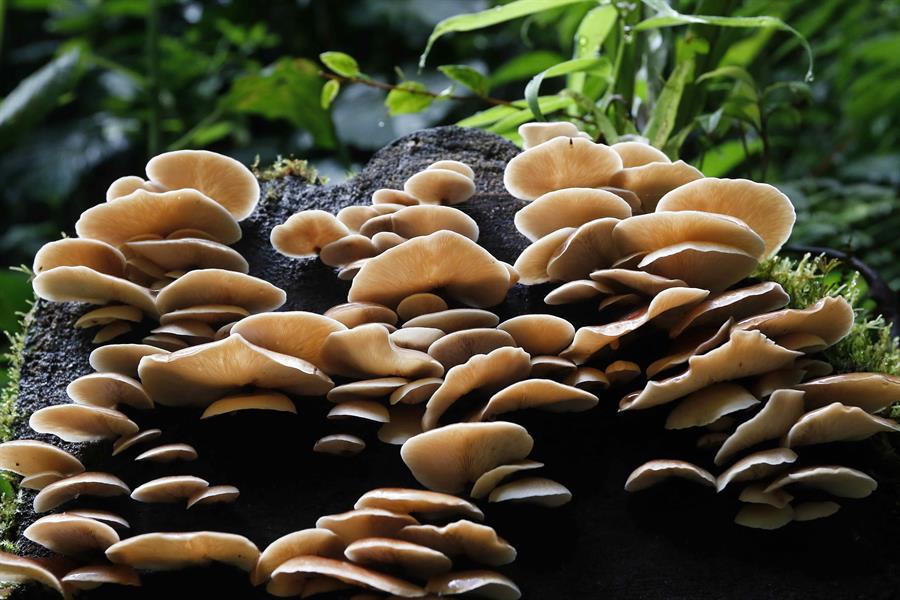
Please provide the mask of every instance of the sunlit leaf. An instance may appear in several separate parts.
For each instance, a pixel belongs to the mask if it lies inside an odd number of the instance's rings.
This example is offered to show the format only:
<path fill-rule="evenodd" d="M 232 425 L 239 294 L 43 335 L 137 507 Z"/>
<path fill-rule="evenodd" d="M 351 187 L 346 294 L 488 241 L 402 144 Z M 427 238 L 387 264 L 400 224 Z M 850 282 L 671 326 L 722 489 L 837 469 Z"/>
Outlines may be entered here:
<path fill-rule="evenodd" d="M 692 59 L 678 64 L 668 79 L 654 107 L 644 132 L 644 136 L 648 138 L 650 144 L 658 148 L 663 148 L 675 126 L 682 95 L 685 87 L 692 77 L 694 69 L 694 63 Z"/>
<path fill-rule="evenodd" d="M 513 130 L 522 124 L 533 120 L 534 116 L 531 108 L 527 106 L 525 102 L 517 102 L 516 105 L 522 107 L 518 112 L 508 115 L 487 129 L 495 133 L 501 133 Z M 568 96 L 555 95 L 538 98 L 539 109 L 542 113 L 547 114 L 569 108 L 575 104 L 574 100 Z"/>
<path fill-rule="evenodd" d="M 538 74 L 530 80 L 525 89 L 525 98 L 535 117 L 539 120 L 545 120 L 540 105 L 537 100 L 541 85 L 544 79 L 580 72 L 584 72 L 608 78 L 612 70 L 612 65 L 606 57 L 589 57 L 587 58 L 573 59 L 553 66 Z"/>
<path fill-rule="evenodd" d="M 594 57 L 598 55 L 601 46 L 615 25 L 618 18 L 618 11 L 613 5 L 605 5 L 593 9 L 587 13 L 580 23 L 575 35 L 573 58 Z M 572 73 L 568 78 L 567 87 L 575 91 L 583 92 L 586 76 L 585 72 Z"/>
<path fill-rule="evenodd" d="M 323 64 L 339 75 L 350 78 L 357 77 L 360 73 L 359 67 L 357 61 L 349 55 L 341 52 L 333 51 L 320 53 L 319 57 Z"/>
<path fill-rule="evenodd" d="M 483 111 L 478 112 L 471 116 L 457 122 L 457 125 L 463 127 L 472 127 L 476 128 L 485 127 L 494 123 L 505 117 L 518 113 L 521 109 L 506 105 L 499 105 Z"/>
<path fill-rule="evenodd" d="M 762 142 L 758 138 L 748 141 L 747 146 L 747 153 L 745 153 L 744 147 L 740 140 L 729 140 L 705 152 L 703 157 L 702 168 L 703 173 L 709 177 L 722 177 L 727 175 L 744 162 L 751 155 L 759 153 L 762 149 Z"/>
<path fill-rule="evenodd" d="M 416 113 L 423 111 L 431 105 L 433 101 L 433 97 L 423 92 L 427 92 L 427 87 L 420 82 L 412 81 L 405 81 L 400 84 L 394 89 L 390 91 L 385 100 L 385 105 L 388 109 L 391 116 Z"/>
<path fill-rule="evenodd" d="M 323 109 L 329 109 L 332 103 L 337 96 L 340 90 L 340 81 L 333 79 L 327 81 L 323 86 L 320 97 L 320 102 Z"/>
<path fill-rule="evenodd" d="M 451 79 L 471 90 L 477 95 L 482 96 L 488 95 L 489 87 L 488 80 L 483 74 L 471 67 L 466 65 L 445 65 L 438 67 L 438 70 Z"/>
<path fill-rule="evenodd" d="M 544 50 L 537 50 L 518 55 L 498 67 L 489 77 L 491 88 L 511 82 L 530 78 L 536 74 L 556 64 L 563 62 L 565 58 L 558 53 Z"/>

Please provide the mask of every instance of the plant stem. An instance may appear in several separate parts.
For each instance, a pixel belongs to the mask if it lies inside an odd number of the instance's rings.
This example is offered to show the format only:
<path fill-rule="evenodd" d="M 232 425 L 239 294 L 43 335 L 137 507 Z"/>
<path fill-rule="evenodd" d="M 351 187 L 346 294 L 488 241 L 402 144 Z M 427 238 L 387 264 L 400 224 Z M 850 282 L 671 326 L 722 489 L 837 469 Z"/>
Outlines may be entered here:
<path fill-rule="evenodd" d="M 147 128 L 147 151 L 149 157 L 155 155 L 159 152 L 160 142 L 160 104 L 159 99 L 160 85 L 159 62 L 159 0 L 150 0 L 146 26 L 146 40 L 145 53 L 147 72 L 148 121 Z"/>

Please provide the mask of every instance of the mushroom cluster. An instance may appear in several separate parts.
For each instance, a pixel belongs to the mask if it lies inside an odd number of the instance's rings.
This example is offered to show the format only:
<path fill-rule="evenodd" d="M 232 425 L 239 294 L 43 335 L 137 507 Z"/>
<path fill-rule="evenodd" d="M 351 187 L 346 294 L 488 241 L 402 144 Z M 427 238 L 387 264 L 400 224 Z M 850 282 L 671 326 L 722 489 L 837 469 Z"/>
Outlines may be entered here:
<path fill-rule="evenodd" d="M 900 400 L 900 379 L 873 373 L 830 374 L 833 367 L 815 355 L 842 339 L 853 325 L 853 310 L 843 298 L 825 298 L 807 309 L 784 309 L 791 299 L 776 282 L 746 283 L 761 259 L 772 257 L 789 237 L 796 215 L 788 198 L 772 186 L 745 180 L 708 178 L 680 161 L 673 163 L 655 148 L 634 141 L 605 146 L 579 137 L 570 124 L 544 124 L 539 131 L 523 125 L 526 150 L 509 162 L 504 179 L 510 194 L 530 202 L 516 213 L 515 226 L 532 242 L 514 264 L 524 285 L 559 283 L 544 297 L 548 305 L 595 303 L 602 316 L 601 323 L 578 328 L 571 344 L 558 354 L 585 369 L 602 367 L 610 383 L 626 355 L 633 388 L 620 399 L 620 412 L 669 407 L 665 429 L 697 431 L 696 447 L 716 453 L 711 461 L 719 475 L 684 460 L 653 460 L 635 469 L 624 486 L 627 491 L 642 490 L 673 476 L 723 491 L 742 486 L 737 524 L 768 529 L 834 514 L 840 507 L 827 496 L 861 499 L 877 487 L 872 477 L 846 466 L 817 464 L 811 445 L 860 440 L 880 432 L 900 431 L 898 424 L 873 414 Z"/>
<path fill-rule="evenodd" d="M 145 339 L 146 343 L 171 350 L 215 339 L 216 331 L 211 326 L 226 324 L 252 313 L 276 308 L 284 302 L 284 293 L 266 282 L 249 276 L 247 260 L 229 246 L 242 238 L 239 222 L 251 213 L 259 200 L 259 184 L 247 167 L 228 157 L 208 151 L 185 150 L 165 153 L 150 159 L 145 170 L 149 181 L 132 175 L 118 179 L 108 189 L 105 202 L 84 211 L 76 224 L 77 238 L 67 238 L 44 245 L 36 255 L 33 266 L 35 293 L 44 300 L 87 302 L 101 307 L 86 312 L 75 323 L 76 328 L 102 327 L 94 335 L 94 343 L 104 343 L 126 333 L 147 316 L 160 322 Z"/>

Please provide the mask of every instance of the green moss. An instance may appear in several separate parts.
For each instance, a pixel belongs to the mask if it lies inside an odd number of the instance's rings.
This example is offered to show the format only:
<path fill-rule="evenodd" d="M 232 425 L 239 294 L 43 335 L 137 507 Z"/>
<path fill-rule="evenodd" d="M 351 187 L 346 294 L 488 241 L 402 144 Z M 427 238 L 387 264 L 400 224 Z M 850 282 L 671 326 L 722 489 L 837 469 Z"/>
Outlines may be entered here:
<path fill-rule="evenodd" d="M 317 170 L 305 160 L 301 159 L 278 157 L 276 161 L 270 166 L 264 169 L 260 169 L 259 164 L 259 156 L 251 167 L 254 174 L 260 181 L 270 181 L 290 176 L 299 178 L 311 184 L 323 184 L 327 183 L 327 179 L 319 176 Z"/>

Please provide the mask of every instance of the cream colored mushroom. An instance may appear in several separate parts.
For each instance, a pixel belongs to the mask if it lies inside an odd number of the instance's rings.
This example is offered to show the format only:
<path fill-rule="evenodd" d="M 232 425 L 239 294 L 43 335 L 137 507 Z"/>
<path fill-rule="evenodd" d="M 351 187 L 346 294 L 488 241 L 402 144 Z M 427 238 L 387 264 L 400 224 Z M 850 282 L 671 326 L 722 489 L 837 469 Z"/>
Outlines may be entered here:
<path fill-rule="evenodd" d="M 766 491 L 778 490 L 786 486 L 795 484 L 812 488 L 819 489 L 838 497 L 858 499 L 869 496 L 878 486 L 877 482 L 867 474 L 852 468 L 840 466 L 818 466 L 795 470 L 774 481 L 767 487 Z"/>
<path fill-rule="evenodd" d="M 22 535 L 26 538 L 56 553 L 72 556 L 83 556 L 103 552 L 110 546 L 119 541 L 119 535 L 109 526 L 93 519 L 63 513 L 44 516 L 38 519 L 25 529 Z"/>
<path fill-rule="evenodd" d="M 682 242 L 650 252 L 638 263 L 638 268 L 654 274 L 669 278 L 685 280 L 689 285 L 719 292 L 751 275 L 758 265 L 757 257 L 725 244 L 705 242 Z"/>
<path fill-rule="evenodd" d="M 427 518 L 435 518 L 440 519 L 458 516 L 483 520 L 484 515 L 480 509 L 473 504 L 461 498 L 449 494 L 426 490 L 405 488 L 377 488 L 362 495 L 354 505 L 357 510 L 365 508 L 376 508 L 397 513 L 412 514 L 417 514 Z"/>
<path fill-rule="evenodd" d="M 719 475 L 716 481 L 717 491 L 722 492 L 731 482 L 737 482 L 761 479 L 765 478 L 785 468 L 785 466 L 794 463 L 797 459 L 797 455 L 794 451 L 787 448 L 775 448 L 754 453 L 738 461 L 728 469 Z"/>
<path fill-rule="evenodd" d="M 331 373 L 353 377 L 374 377 L 395 376 L 413 378 L 439 376 L 443 374 L 443 367 L 428 355 L 417 351 L 398 347 L 391 341 L 387 329 L 378 324 L 365 324 L 351 329 L 330 334 L 322 347 L 322 354 L 325 370 Z"/>
<path fill-rule="evenodd" d="M 28 476 L 24 476 L 19 482 L 19 487 L 25 489 L 40 490 L 50 484 L 65 478 L 67 476 L 57 471 L 48 471 L 44 472 L 39 472 Z"/>
<path fill-rule="evenodd" d="M 516 260 L 514 268 L 520 277 L 519 282 L 525 285 L 534 285 L 548 282 L 552 279 L 547 269 L 550 261 L 556 253 L 577 230 L 572 227 L 565 227 L 552 232 L 534 242 L 525 249 Z"/>
<path fill-rule="evenodd" d="M 641 367 L 632 361 L 616 360 L 605 368 L 605 375 L 611 386 L 623 385 L 632 381 L 641 375 Z"/>
<path fill-rule="evenodd" d="M 0 580 L 6 583 L 15 584 L 34 582 L 49 588 L 55 591 L 65 598 L 70 598 L 69 592 L 65 589 L 57 576 L 34 559 L 22 557 L 6 552 L 0 552 Z"/>
<path fill-rule="evenodd" d="M 76 403 L 108 408 L 112 408 L 119 404 L 124 404 L 135 408 L 148 409 L 153 407 L 153 403 L 144 390 L 140 382 L 130 376 L 113 373 L 92 373 L 78 378 L 69 383 L 66 389 L 67 395 Z"/>
<path fill-rule="evenodd" d="M 497 600 L 518 600 L 521 596 L 521 592 L 514 582 L 499 573 L 482 570 L 474 570 L 437 575 L 431 578 L 426 585 L 426 591 L 442 597 L 446 595 L 469 595 Z"/>
<path fill-rule="evenodd" d="M 123 321 L 115 321 L 104 326 L 99 330 L 97 332 L 91 340 L 92 343 L 97 344 L 103 344 L 127 333 L 133 329 L 130 323 Z"/>
<path fill-rule="evenodd" d="M 794 498 L 792 495 L 781 489 L 778 490 L 766 491 L 767 483 L 751 483 L 743 488 L 739 495 L 739 501 L 744 503 L 759 504 L 763 504 L 779 508 L 783 508 L 793 502 Z"/>
<path fill-rule="evenodd" d="M 646 296 L 655 296 L 668 289 L 688 286 L 683 280 L 666 278 L 646 272 L 619 268 L 596 270 L 590 275 L 591 279 L 603 286 L 611 293 L 621 294 L 634 292 Z"/>
<path fill-rule="evenodd" d="M 358 232 L 365 222 L 374 217 L 394 212 L 405 207 L 405 204 L 398 203 L 394 204 L 380 203 L 369 206 L 349 206 L 344 208 L 339 211 L 336 217 L 338 221 L 351 231 Z"/>
<path fill-rule="evenodd" d="M 670 337 L 677 337 L 689 328 L 713 324 L 719 324 L 731 317 L 737 320 L 779 309 L 787 304 L 789 300 L 789 296 L 777 282 L 763 282 L 757 284 L 720 293 L 710 297 L 695 307 L 674 327 L 670 331 Z"/>
<path fill-rule="evenodd" d="M 637 166 L 624 168 L 615 173 L 608 183 L 614 187 L 622 188 L 632 191 L 640 198 L 642 210 L 647 213 L 655 211 L 661 198 L 671 191 L 696 180 L 703 180 L 703 172 L 680 160 L 673 163 L 656 161 Z"/>
<path fill-rule="evenodd" d="M 704 486 L 715 487 L 716 479 L 711 473 L 693 464 L 679 460 L 652 460 L 636 468 L 629 476 L 625 484 L 625 490 L 629 492 L 644 490 L 670 478 L 681 478 Z"/>
<path fill-rule="evenodd" d="M 201 321 L 206 323 L 217 324 L 233 322 L 243 318 L 250 314 L 248 310 L 242 307 L 238 306 L 223 304 L 206 304 L 177 310 L 164 314 L 159 317 L 160 324 L 167 324 L 185 320 Z"/>
<path fill-rule="evenodd" d="M 188 237 L 175 239 L 134 241 L 125 243 L 122 248 L 131 258 L 138 257 L 151 262 L 167 275 L 171 273 L 196 269 L 214 268 L 245 273 L 249 271 L 249 265 L 242 255 L 233 249 L 216 241 Z"/>
<path fill-rule="evenodd" d="M 795 422 L 785 436 L 785 446 L 792 447 L 827 443 L 838 441 L 859 441 L 881 432 L 900 432 L 900 425 L 891 420 L 871 415 L 858 407 L 847 406 L 836 402 L 822 408 L 806 413 Z"/>
<path fill-rule="evenodd" d="M 137 461 L 147 461 L 161 463 L 169 463 L 177 461 L 192 461 L 198 459 L 198 453 L 192 446 L 182 443 L 176 443 L 162 445 L 148 450 L 138 455 L 134 460 Z"/>
<path fill-rule="evenodd" d="M 473 356 L 487 354 L 500 347 L 514 347 L 516 344 L 513 338 L 505 331 L 489 328 L 474 328 L 460 330 L 441 337 L 429 346 L 427 353 L 441 363 L 446 370 L 466 362 Z"/>
<path fill-rule="evenodd" d="M 403 188 L 405 192 L 418 199 L 421 204 L 448 204 L 452 205 L 464 202 L 475 194 L 476 189 L 473 179 L 457 171 L 443 168 L 429 168 L 415 174 L 405 181 Z"/>
<path fill-rule="evenodd" d="M 434 393 L 441 385 L 443 380 L 439 378 L 424 378 L 410 382 L 394 391 L 390 396 L 389 401 L 392 405 L 400 403 L 407 404 L 420 404 L 428 401 Z"/>
<path fill-rule="evenodd" d="M 245 410 L 259 410 L 281 412 L 297 414 L 296 406 L 288 397 L 281 393 L 270 391 L 231 395 L 221 398 L 213 402 L 206 407 L 200 418 L 204 419 Z"/>
<path fill-rule="evenodd" d="M 159 429 L 149 429 L 129 435 L 122 436 L 113 443 L 113 449 L 112 456 L 115 456 L 138 444 L 147 442 L 160 437 L 162 431 Z"/>
<path fill-rule="evenodd" d="M 803 522 L 826 518 L 835 514 L 840 510 L 840 505 L 832 501 L 819 501 L 817 502 L 806 502 L 800 503 L 794 506 L 794 521 Z"/>
<path fill-rule="evenodd" d="M 116 514 L 108 511 L 89 509 L 72 509 L 62 514 L 65 514 L 84 517 L 96 520 L 116 528 L 129 529 L 130 525 L 127 520 Z"/>
<path fill-rule="evenodd" d="M 255 545 L 245 537 L 235 534 L 210 531 L 198 531 L 179 533 L 149 533 L 127 538 L 106 550 L 107 559 L 116 564 L 124 564 L 140 570 L 159 571 L 175 570 L 206 565 L 217 562 L 229 565 L 248 572 L 255 567 L 260 553 Z"/>
<path fill-rule="evenodd" d="M 548 305 L 558 305 L 576 303 L 595 298 L 602 295 L 611 294 L 612 290 L 600 283 L 591 280 L 583 279 L 564 283 L 547 294 L 544 299 L 544 303 Z"/>
<path fill-rule="evenodd" d="M 67 572 L 60 580 L 66 587 L 77 590 L 91 590 L 106 584 L 134 587 L 141 587 L 141 581 L 137 572 L 130 567 L 122 565 L 113 565 L 99 564 L 80 567 Z"/>
<path fill-rule="evenodd" d="M 156 304 L 160 313 L 170 313 L 174 311 L 204 305 L 212 305 L 217 304 L 239 306 L 252 313 L 256 313 L 274 310 L 283 305 L 286 300 L 286 295 L 284 291 L 262 279 L 241 273 L 219 269 L 202 269 L 189 272 L 162 290 L 156 298 Z"/>
<path fill-rule="evenodd" d="M 720 465 L 724 463 L 727 458 L 744 449 L 765 441 L 779 438 L 786 434 L 803 413 L 804 392 L 792 390 L 779 390 L 774 392 L 760 411 L 752 418 L 741 424 L 722 446 L 715 457 L 715 464 Z"/>
<path fill-rule="evenodd" d="M 101 273 L 118 277 L 125 277 L 126 257 L 115 247 L 103 241 L 79 238 L 65 238 L 44 244 L 38 251 L 35 256 L 32 267 L 32 272 L 38 274 L 60 266 L 84 266 Z"/>
<path fill-rule="evenodd" d="M 389 422 L 390 418 L 387 408 L 377 402 L 369 400 L 348 400 L 342 402 L 331 408 L 325 418 L 333 420 L 337 419 L 356 418 L 372 421 L 379 423 L 385 423 Z"/>
<path fill-rule="evenodd" d="M 283 536 L 270 543 L 262 552 L 256 565 L 251 575 L 251 581 L 255 586 L 266 582 L 276 568 L 291 558 L 302 556 L 324 556 L 330 558 L 338 558 L 342 556 L 345 545 L 335 533 L 327 529 L 319 528 L 314 528 L 296 531 Z"/>
<path fill-rule="evenodd" d="M 388 204 L 393 204 L 407 206 L 413 206 L 418 204 L 419 200 L 410 194 L 401 190 L 383 188 L 375 191 L 370 198 L 373 205 Z"/>
<path fill-rule="evenodd" d="M 601 218 L 586 223 L 577 228 L 553 253 L 546 266 L 547 275 L 551 280 L 572 281 L 586 278 L 595 270 L 608 267 L 616 260 L 617 254 L 611 235 L 614 228 L 621 221 L 613 218 Z"/>
<path fill-rule="evenodd" d="M 242 336 L 249 342 L 272 351 L 302 359 L 320 367 L 324 362 L 321 354 L 326 338 L 333 332 L 347 330 L 346 326 L 337 320 L 310 312 L 298 311 L 263 313 L 247 317 L 239 321 L 232 327 L 231 332 Z"/>
<path fill-rule="evenodd" d="M 302 590 L 304 582 L 311 576 L 324 575 L 355 586 L 383 592 L 406 598 L 424 596 L 424 591 L 420 587 L 392 576 L 385 575 L 349 562 L 316 556 L 293 557 L 277 567 L 272 574 L 272 584 L 294 590 Z"/>
<path fill-rule="evenodd" d="M 578 137 L 583 134 L 573 123 L 565 121 L 558 121 L 556 122 L 530 122 L 519 126 L 518 133 L 522 137 L 524 149 L 528 149 L 550 140 L 554 138 L 562 136 L 572 138 Z"/>
<path fill-rule="evenodd" d="M 153 297 L 148 289 L 121 278 L 104 274 L 86 267 L 75 266 L 71 267 L 63 266 L 45 271 L 37 275 L 32 282 L 36 295 L 43 299 L 55 302 L 83 302 L 102 305 L 113 303 L 120 303 L 136 307 L 153 317 L 158 314 Z"/>
<path fill-rule="evenodd" d="M 84 471 L 84 467 L 80 460 L 69 453 L 50 444 L 36 440 L 17 439 L 0 444 L 0 470 L 12 472 L 26 477 L 47 472 L 55 472 L 64 475 L 71 475 L 80 473 Z"/>
<path fill-rule="evenodd" d="M 436 205 L 417 205 L 404 208 L 395 212 L 370 219 L 360 228 L 360 233 L 364 236 L 373 237 L 376 233 L 391 232 L 407 239 L 423 236 L 442 230 L 453 231 L 476 242 L 479 236 L 479 228 L 477 224 L 472 218 L 461 211 L 451 207 Z"/>
<path fill-rule="evenodd" d="M 164 354 L 168 351 L 156 347 L 143 344 L 115 344 L 100 347 L 93 350 L 90 355 L 89 360 L 90 366 L 96 371 L 103 373 L 113 373 L 136 379 L 139 360 L 148 354 Z"/>
<path fill-rule="evenodd" d="M 559 229 L 570 227 L 578 227 L 596 219 L 608 217 L 623 219 L 630 217 L 632 213 L 629 204 L 611 192 L 594 188 L 568 188 L 546 193 L 515 213 L 514 222 L 519 232 L 533 242 Z"/>
<path fill-rule="evenodd" d="M 429 347 L 435 342 L 446 335 L 442 330 L 431 327 L 405 327 L 390 333 L 389 337 L 392 342 L 401 348 L 409 349 L 427 353 Z"/>
<path fill-rule="evenodd" d="M 95 326 L 115 324 L 121 321 L 125 321 L 137 323 L 143 319 L 143 314 L 140 309 L 132 306 L 124 305 L 111 305 L 92 310 L 84 314 L 75 322 L 74 327 L 78 329 L 90 328 Z"/>
<path fill-rule="evenodd" d="M 338 386 L 328 392 L 327 397 L 329 401 L 338 403 L 365 398 L 379 398 L 386 397 L 399 388 L 410 382 L 407 379 L 399 377 L 385 377 L 352 382 Z"/>
<path fill-rule="evenodd" d="M 665 429 L 681 429 L 709 425 L 724 416 L 750 407 L 760 403 L 745 387 L 732 383 L 724 382 L 712 385 L 687 395 L 670 413 L 665 425 Z"/>
<path fill-rule="evenodd" d="M 196 345 L 213 341 L 215 335 L 215 331 L 211 326 L 202 321 L 184 320 L 182 321 L 174 321 L 157 327 L 151 330 L 151 334 L 156 335 L 168 335 L 173 336 L 185 342 L 190 345 Z"/>
<path fill-rule="evenodd" d="M 489 494 L 489 501 L 493 503 L 508 502 L 534 504 L 547 507 L 556 507 L 561 506 L 571 501 L 572 495 L 570 491 L 560 483 L 546 478 L 536 477 L 526 477 L 498 486 Z"/>
<path fill-rule="evenodd" d="M 172 352 L 185 349 L 189 347 L 188 342 L 176 336 L 162 333 L 164 334 L 154 334 L 146 336 L 141 340 L 144 344 L 156 346 L 167 351 Z"/>
<path fill-rule="evenodd" d="M 389 231 L 381 231 L 372 236 L 371 241 L 378 254 L 382 253 L 407 241 L 405 238 Z"/>
<path fill-rule="evenodd" d="M 149 481 L 135 488 L 131 494 L 131 498 L 139 502 L 150 503 L 170 503 L 185 500 L 198 492 L 208 488 L 209 484 L 206 480 L 193 476 L 180 475 L 162 477 Z"/>
<path fill-rule="evenodd" d="M 839 402 L 848 406 L 857 406 L 868 412 L 876 412 L 900 401 L 900 377 L 879 373 L 849 373 L 820 378 L 797 385 L 796 389 L 805 392 L 804 399 L 808 408 L 820 408 L 834 402 Z"/>
<path fill-rule="evenodd" d="M 464 330 L 495 327 L 499 322 L 497 315 L 485 310 L 470 308 L 466 309 L 450 309 L 438 312 L 424 314 L 407 321 L 402 327 L 424 327 L 441 330 L 448 334 Z"/>
<path fill-rule="evenodd" d="M 394 311 L 386 306 L 373 302 L 350 302 L 337 305 L 330 308 L 324 313 L 325 317 L 335 320 L 350 328 L 369 323 L 386 323 L 393 326 L 397 323 L 398 317 Z"/>
<path fill-rule="evenodd" d="M 734 522 L 739 525 L 756 529 L 771 530 L 780 528 L 790 523 L 794 518 L 794 509 L 789 505 L 780 508 L 765 504 L 747 504 L 740 509 L 735 518 Z"/>
<path fill-rule="evenodd" d="M 393 445 L 401 445 L 414 436 L 423 432 L 421 422 L 425 407 L 420 404 L 407 405 L 403 404 L 389 407 L 389 420 L 380 427 L 377 434 L 379 440 L 385 443 Z"/>
<path fill-rule="evenodd" d="M 65 441 L 74 442 L 96 441 L 116 438 L 123 435 L 129 435 L 138 431 L 138 426 L 123 413 L 113 409 L 77 404 L 61 404 L 48 406 L 35 411 L 29 418 L 29 425 L 35 432 L 52 434 Z"/>
<path fill-rule="evenodd" d="M 562 382 L 570 386 L 589 391 L 594 390 L 604 390 L 610 388 L 610 382 L 607 376 L 602 370 L 591 367 L 578 367 L 575 371 L 564 377 Z"/>
<path fill-rule="evenodd" d="M 316 441 L 313 447 L 313 451 L 319 453 L 348 457 L 357 455 L 364 450 L 366 446 L 365 441 L 356 436 L 348 434 L 331 434 L 323 437 Z"/>
<path fill-rule="evenodd" d="M 299 258 L 317 255 L 326 246 L 350 234 L 347 226 L 330 213 L 320 210 L 306 210 L 294 214 L 283 223 L 273 228 L 270 238 L 272 246 L 280 253 L 286 256 Z"/>
<path fill-rule="evenodd" d="M 728 341 L 734 320 L 729 318 L 717 329 L 704 327 L 691 330 L 674 340 L 671 349 L 671 353 L 651 363 L 646 370 L 647 377 L 652 378 L 661 373 L 686 362 L 693 356 L 704 354 L 711 350 L 716 348 Z"/>
<path fill-rule="evenodd" d="M 671 163 L 671 161 L 665 153 L 657 149 L 648 143 L 634 141 L 618 142 L 610 146 L 622 159 L 623 167 L 625 169 L 642 166 L 654 162 Z"/>
<path fill-rule="evenodd" d="M 757 330 L 777 341 L 783 337 L 798 333 L 817 336 L 827 346 L 832 345 L 847 335 L 853 325 L 854 317 L 853 309 L 843 297 L 825 297 L 806 309 L 786 309 L 779 311 L 750 317 L 736 324 L 734 329 Z"/>
<path fill-rule="evenodd" d="M 407 541 L 380 537 L 369 537 L 354 541 L 348 545 L 344 552 L 347 559 L 355 563 L 376 568 L 383 567 L 390 569 L 398 569 L 417 578 L 426 578 L 438 573 L 442 573 L 450 570 L 452 566 L 451 560 L 443 553 L 428 547 Z"/>
<path fill-rule="evenodd" d="M 349 234 L 322 247 L 319 256 L 324 264 L 334 267 L 341 267 L 377 255 L 379 251 L 370 239 L 364 235 L 356 234 Z"/>
<path fill-rule="evenodd" d="M 235 502 L 241 493 L 237 487 L 230 485 L 215 485 L 197 491 L 187 499 L 186 508 L 189 509 L 194 506 Z"/>
<path fill-rule="evenodd" d="M 46 512 L 70 500 L 84 496 L 105 497 L 117 496 L 130 493 L 128 486 L 118 478 L 108 473 L 90 472 L 85 472 L 80 474 L 71 476 L 44 487 L 35 497 L 33 501 L 33 508 L 36 513 Z"/>
<path fill-rule="evenodd" d="M 405 321 L 412 319 L 425 314 L 439 312 L 447 310 L 448 305 L 441 297 L 431 293 L 416 293 L 405 298 L 397 305 L 397 314 Z"/>
<path fill-rule="evenodd" d="M 397 537 L 401 539 L 432 548 L 452 557 L 462 555 L 478 563 L 497 566 L 513 562 L 517 554 L 516 550 L 505 540 L 499 537 L 493 528 L 466 520 L 459 520 L 440 527 L 433 525 L 412 525 L 406 526 L 398 532 Z"/>
<path fill-rule="evenodd" d="M 410 515 L 381 508 L 369 507 L 358 507 L 351 511 L 333 515 L 328 515 L 318 518 L 315 527 L 333 532 L 345 545 L 360 539 L 375 537 L 392 537 L 406 525 L 417 525 L 418 521 Z"/>
<path fill-rule="evenodd" d="M 580 389 L 547 379 L 530 379 L 514 383 L 494 394 L 475 418 L 479 421 L 489 420 L 499 414 L 530 408 L 537 408 L 553 412 L 582 412 L 590 409 L 597 405 L 598 399 L 595 395 Z"/>

